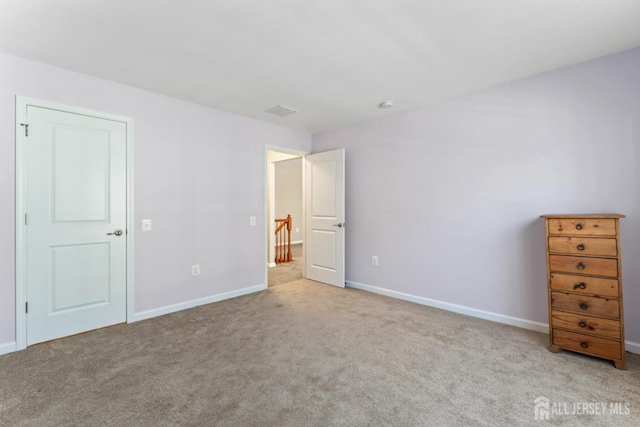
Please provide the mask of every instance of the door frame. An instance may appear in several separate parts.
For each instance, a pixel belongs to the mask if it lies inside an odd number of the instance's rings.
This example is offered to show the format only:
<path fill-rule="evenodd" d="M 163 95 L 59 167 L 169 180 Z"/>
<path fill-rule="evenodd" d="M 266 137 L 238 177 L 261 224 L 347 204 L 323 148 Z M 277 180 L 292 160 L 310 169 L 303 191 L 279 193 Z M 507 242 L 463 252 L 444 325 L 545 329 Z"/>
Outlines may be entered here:
<path fill-rule="evenodd" d="M 16 350 L 24 350 L 27 346 L 27 316 L 25 309 L 27 293 L 26 271 L 27 266 L 26 237 L 24 218 L 26 213 L 26 181 L 25 170 L 26 154 L 22 147 L 26 144 L 25 129 L 22 125 L 27 123 L 26 111 L 28 106 L 32 106 L 115 121 L 124 123 L 126 127 L 126 228 L 127 232 L 126 247 L 126 322 L 132 321 L 134 312 L 134 237 L 133 180 L 133 118 L 47 101 L 25 97 L 17 95 L 16 101 L 15 153 L 16 163 L 16 224 L 15 228 L 16 236 L 16 268 L 15 291 Z"/>
<path fill-rule="evenodd" d="M 302 158 L 302 175 L 301 179 L 304 180 L 305 162 L 306 155 L 311 153 L 308 151 L 297 150 L 291 148 L 265 144 L 264 153 L 264 193 L 265 197 L 264 201 L 264 205 L 265 231 L 264 229 L 265 243 L 264 267 L 265 271 L 264 276 L 264 288 L 268 290 L 268 273 L 270 261 L 269 259 L 271 230 L 270 225 L 270 208 L 272 201 L 269 197 L 274 195 L 270 193 L 269 183 L 273 184 L 273 177 L 270 177 L 270 172 L 268 156 L 268 151 L 273 151 L 298 156 Z M 302 189 L 302 203 L 303 229 L 305 229 L 304 219 L 305 215 L 305 189 L 303 184 Z M 303 277 L 305 273 L 303 265 Z M 303 247 L 303 258 L 304 256 L 304 245 Z"/>

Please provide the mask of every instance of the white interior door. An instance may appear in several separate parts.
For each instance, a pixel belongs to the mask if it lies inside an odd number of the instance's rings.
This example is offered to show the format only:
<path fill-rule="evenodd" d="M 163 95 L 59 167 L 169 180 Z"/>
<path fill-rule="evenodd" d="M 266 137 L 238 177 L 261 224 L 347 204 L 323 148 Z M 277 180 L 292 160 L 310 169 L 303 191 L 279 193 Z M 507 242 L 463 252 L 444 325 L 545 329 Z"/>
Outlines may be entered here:
<path fill-rule="evenodd" d="M 24 140 L 26 201 L 26 265 L 27 345 L 45 341 L 126 321 L 126 148 L 127 138 L 126 123 L 122 122 L 29 105 L 27 109 L 28 135 Z"/>
<path fill-rule="evenodd" d="M 344 260 L 345 236 L 345 149 L 330 151 L 306 156 L 305 173 L 305 218 L 306 222 L 305 253 L 305 274 L 307 278 L 340 287 L 345 287 L 345 264 Z"/>

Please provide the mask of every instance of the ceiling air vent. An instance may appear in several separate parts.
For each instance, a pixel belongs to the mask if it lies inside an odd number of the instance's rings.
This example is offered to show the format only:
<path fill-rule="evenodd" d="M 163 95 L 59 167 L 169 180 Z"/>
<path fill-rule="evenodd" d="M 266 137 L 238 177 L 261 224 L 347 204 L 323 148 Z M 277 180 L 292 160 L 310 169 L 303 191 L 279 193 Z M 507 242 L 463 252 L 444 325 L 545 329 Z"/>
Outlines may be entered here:
<path fill-rule="evenodd" d="M 277 105 L 267 110 L 266 111 L 266 112 L 282 117 L 284 117 L 297 112 L 295 109 L 280 105 Z"/>

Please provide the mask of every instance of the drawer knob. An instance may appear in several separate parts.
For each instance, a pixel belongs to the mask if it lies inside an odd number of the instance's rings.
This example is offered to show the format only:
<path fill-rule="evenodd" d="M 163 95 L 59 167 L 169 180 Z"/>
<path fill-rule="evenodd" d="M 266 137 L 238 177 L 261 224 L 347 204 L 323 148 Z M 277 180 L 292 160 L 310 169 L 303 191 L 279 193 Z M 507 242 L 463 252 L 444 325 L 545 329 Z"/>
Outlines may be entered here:
<path fill-rule="evenodd" d="M 587 310 L 588 308 L 588 304 L 585 302 L 581 302 L 579 305 L 580 308 L 584 310 Z"/>
<path fill-rule="evenodd" d="M 578 288 L 583 290 L 586 289 L 587 284 L 585 282 L 581 282 L 579 283 L 575 283 L 573 287 L 574 290 L 578 289 Z"/>
<path fill-rule="evenodd" d="M 587 267 L 586 266 L 583 262 L 578 262 L 577 266 L 576 266 L 578 270 L 583 270 Z"/>
<path fill-rule="evenodd" d="M 581 347 L 584 348 L 588 348 L 589 345 L 587 341 L 582 341 L 580 344 Z"/>
<path fill-rule="evenodd" d="M 576 229 L 578 230 L 582 230 L 583 228 L 583 224 L 581 223 L 577 223 L 575 226 Z"/>
<path fill-rule="evenodd" d="M 587 324 L 585 321 L 581 320 L 578 325 L 578 326 L 582 328 L 586 328 Z"/>
<path fill-rule="evenodd" d="M 580 251 L 584 251 L 585 249 L 585 245 L 581 243 L 582 244 L 578 244 L 577 247 L 577 249 Z"/>

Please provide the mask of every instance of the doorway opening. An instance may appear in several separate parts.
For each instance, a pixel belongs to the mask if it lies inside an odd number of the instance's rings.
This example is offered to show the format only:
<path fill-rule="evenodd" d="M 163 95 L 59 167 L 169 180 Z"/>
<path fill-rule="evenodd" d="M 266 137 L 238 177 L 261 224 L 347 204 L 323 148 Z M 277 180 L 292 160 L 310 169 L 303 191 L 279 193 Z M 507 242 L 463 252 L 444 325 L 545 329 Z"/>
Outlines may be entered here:
<path fill-rule="evenodd" d="M 265 283 L 267 288 L 271 281 L 275 287 L 275 282 L 269 278 L 269 270 L 276 267 L 276 244 L 273 237 L 275 232 L 276 214 L 276 180 L 275 176 L 277 163 L 300 158 L 302 172 L 295 175 L 300 177 L 302 214 L 301 221 L 293 220 L 296 225 L 291 228 L 298 233 L 301 245 L 299 249 L 302 266 L 302 273 L 295 276 L 339 287 L 345 287 L 345 148 L 310 154 L 265 146 L 266 175 L 265 184 L 265 235 Z M 290 283 L 291 276 L 287 276 L 284 283 Z M 283 217 L 291 213 L 279 212 Z"/>
<path fill-rule="evenodd" d="M 303 164 L 304 154 L 274 149 L 267 149 L 266 157 L 267 163 L 267 216 L 267 250 L 267 267 L 266 280 L 267 286 L 272 287 L 304 278 L 304 216 L 303 181 L 304 175 Z M 284 223 L 288 217 L 290 222 Z"/>

